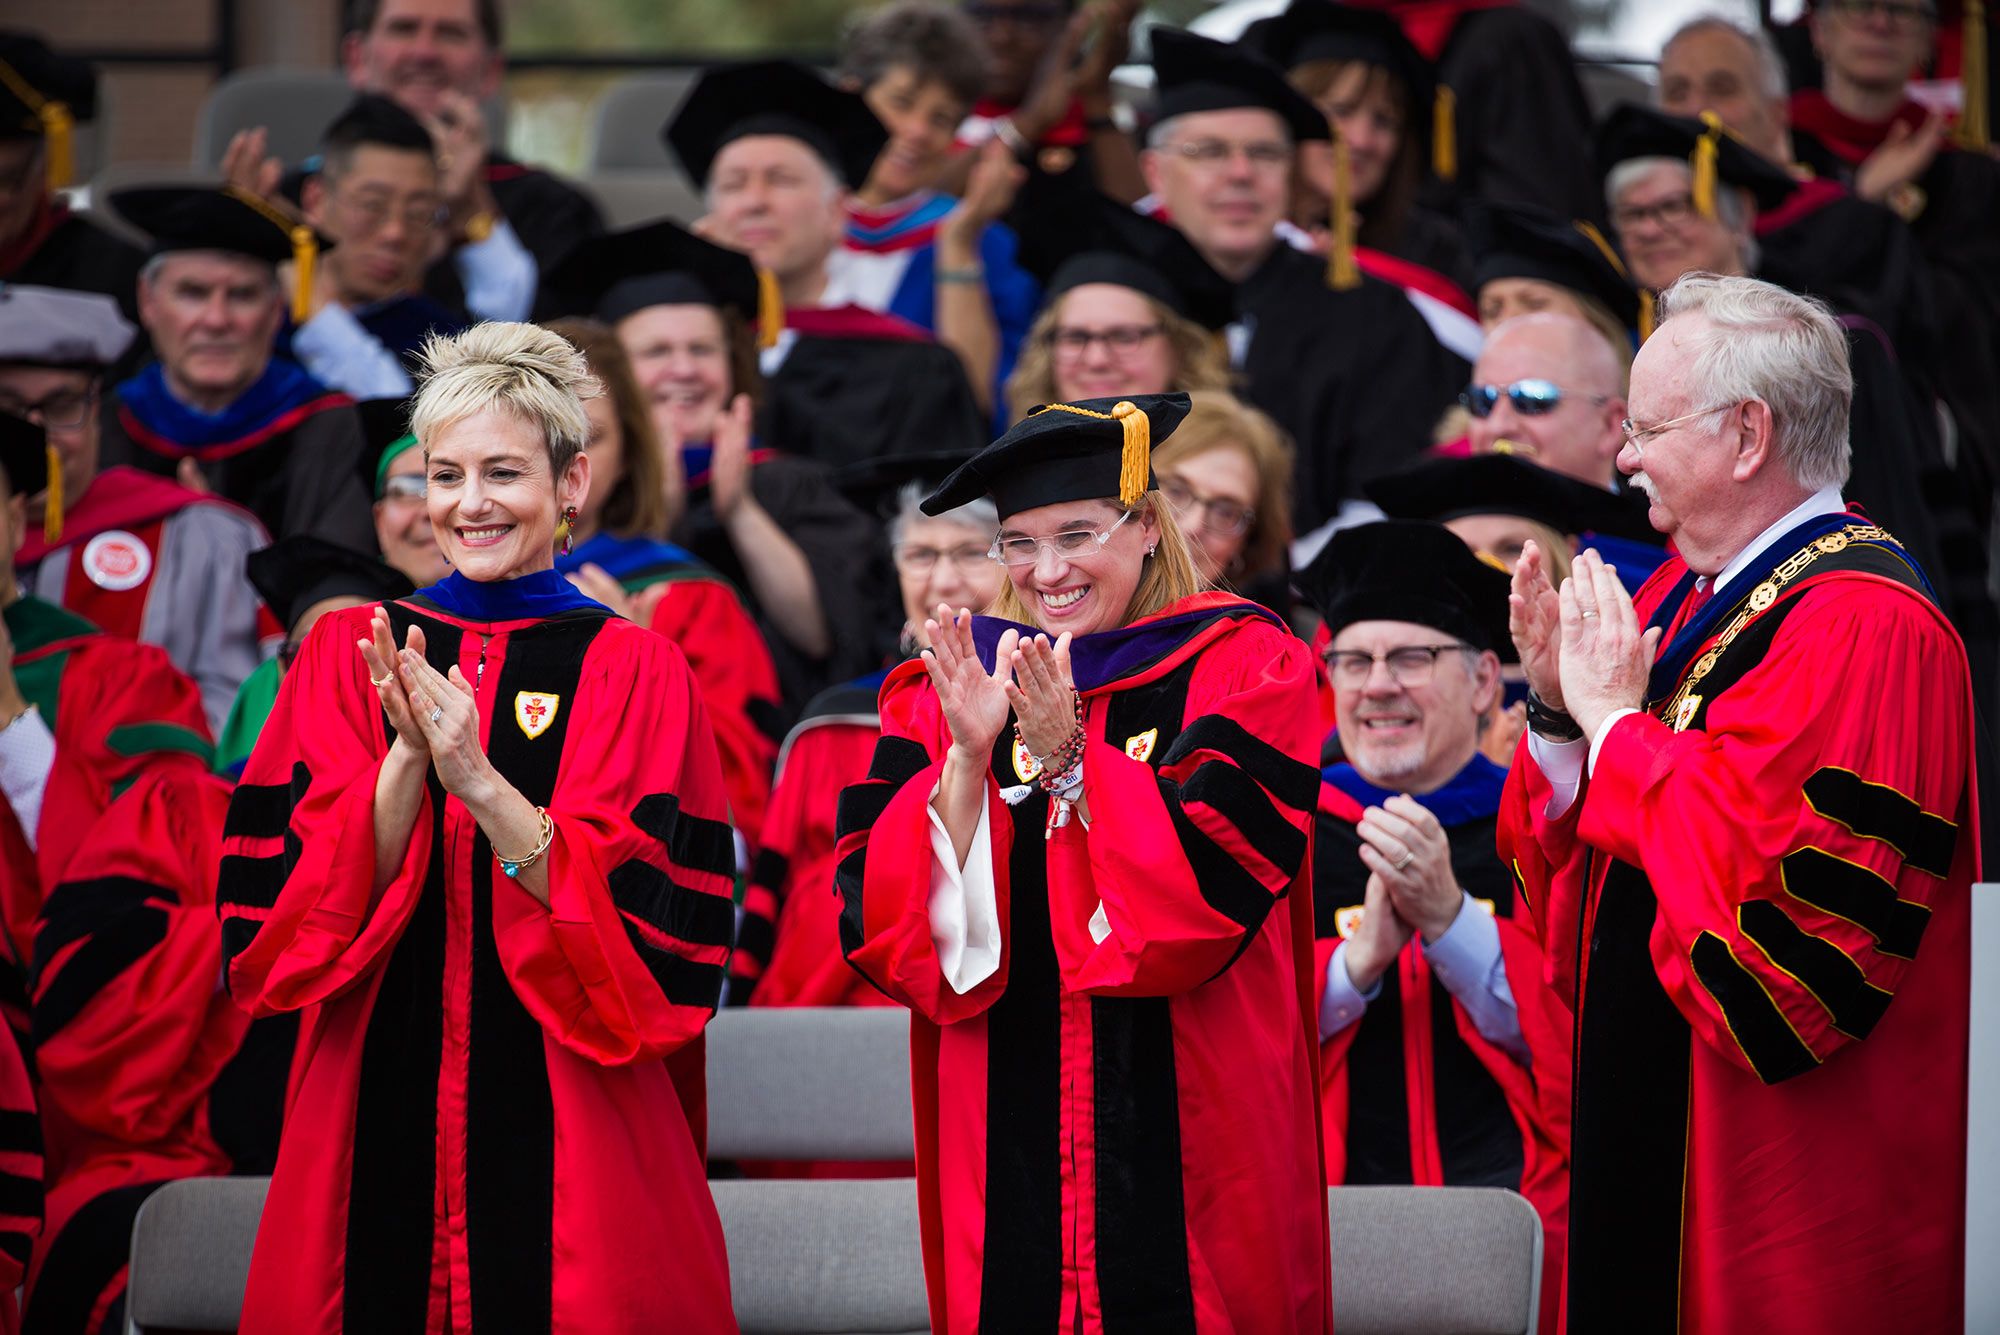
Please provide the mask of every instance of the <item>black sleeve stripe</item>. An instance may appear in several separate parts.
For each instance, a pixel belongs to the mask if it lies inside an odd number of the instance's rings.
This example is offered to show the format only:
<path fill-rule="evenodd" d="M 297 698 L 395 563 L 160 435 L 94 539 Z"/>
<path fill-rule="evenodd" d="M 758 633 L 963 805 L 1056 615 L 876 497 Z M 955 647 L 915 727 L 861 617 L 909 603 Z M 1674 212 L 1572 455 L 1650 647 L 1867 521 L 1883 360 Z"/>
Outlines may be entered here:
<path fill-rule="evenodd" d="M 1880 953 L 1913 960 L 1931 914 L 1926 906 L 1898 898 L 1894 886 L 1875 872 L 1810 845 L 1782 858 L 1781 876 L 1786 891 L 1792 898 L 1852 923 L 1871 934 Z"/>
<path fill-rule="evenodd" d="M 1206 903 L 1213 909 L 1251 933 L 1258 930 L 1275 900 L 1274 895 L 1234 858 L 1222 849 L 1188 817 L 1171 790 L 1171 782 L 1161 779 L 1164 799 L 1183 851 Z"/>
<path fill-rule="evenodd" d="M 851 834 L 871 829 L 882 816 L 893 799 L 901 791 L 902 785 L 872 779 L 845 787 L 838 796 L 836 808 L 836 838 L 844 838 Z"/>
<path fill-rule="evenodd" d="M 1804 986 L 1828 1013 L 1834 1028 L 1854 1039 L 1865 1039 L 1886 1012 L 1892 994 L 1871 984 L 1858 964 L 1837 946 L 1800 928 L 1779 906 L 1769 900 L 1752 899 L 1738 906 L 1738 924 L 1747 939 L 1755 943 L 1775 965 Z"/>
<path fill-rule="evenodd" d="M 28 1265 L 32 1249 L 32 1242 L 26 1235 L 12 1231 L 0 1231 L 0 1250 L 25 1269 Z"/>
<path fill-rule="evenodd" d="M 690 815 L 681 810 L 677 794 L 662 792 L 644 796 L 631 812 L 631 819 L 640 830 L 658 840 L 666 848 L 669 860 L 688 869 L 733 878 L 736 870 L 734 835 L 729 823 Z"/>
<path fill-rule="evenodd" d="M 740 927 L 736 947 L 737 956 L 753 961 L 760 966 L 769 964 L 775 945 L 775 926 L 759 916 L 746 915 Z"/>
<path fill-rule="evenodd" d="M 1925 811 L 1918 803 L 1889 786 L 1868 782 L 1849 770 L 1828 766 L 1818 770 L 1804 783 L 1804 793 L 1813 810 L 1859 837 L 1878 840 L 1893 847 L 1908 865 L 1941 879 L 1950 873 L 1958 827 L 1951 821 Z"/>
<path fill-rule="evenodd" d="M 1695 976 L 1717 1004 L 1732 1035 L 1761 1081 L 1773 1085 L 1816 1068 L 1819 1062 L 1758 979 L 1737 960 L 1724 940 L 1710 932 L 1700 933 L 1689 954 Z"/>
<path fill-rule="evenodd" d="M 311 776 L 307 767 L 301 762 L 294 764 L 289 782 L 263 785 L 239 784 L 232 794 L 223 829 L 224 837 L 274 838 L 286 834 L 292 813 L 310 786 Z"/>
<path fill-rule="evenodd" d="M 34 938 L 31 979 L 38 979 L 46 964 L 63 948 L 153 900 L 176 905 L 179 899 L 163 887 L 135 878 L 111 877 L 62 882 L 45 902 Z"/>
<path fill-rule="evenodd" d="M 1180 787 L 1181 802 L 1202 802 L 1231 822 L 1261 857 L 1289 879 L 1298 874 L 1306 854 L 1306 834 L 1286 821 L 1269 797 L 1246 772 L 1227 762 L 1211 761 L 1200 766 Z"/>
<path fill-rule="evenodd" d="M 0 1110 L 0 1152 L 40 1155 L 43 1151 L 41 1125 L 37 1114 L 31 1110 Z"/>
<path fill-rule="evenodd" d="M 695 945 L 730 947 L 734 938 L 734 905 L 729 897 L 696 891 L 677 883 L 662 870 L 642 860 L 630 859 L 613 869 L 606 881 L 615 906 L 674 938 Z"/>
<path fill-rule="evenodd" d="M 899 788 L 931 765 L 930 755 L 921 744 L 908 738 L 885 735 L 879 738 L 872 757 L 867 777 Z"/>
<path fill-rule="evenodd" d="M 750 884 L 770 890 L 774 896 L 782 895 L 789 872 L 789 862 L 785 855 L 769 848 L 763 848 L 758 851 L 753 860 L 749 877 Z"/>
<path fill-rule="evenodd" d="M 862 903 L 865 871 L 866 847 L 864 843 L 841 858 L 835 867 L 835 888 L 842 898 L 841 923 L 845 941 L 845 933 L 851 930 L 857 946 L 862 939 L 861 927 L 863 922 Z"/>
<path fill-rule="evenodd" d="M 257 856 L 226 854 L 220 860 L 218 882 L 219 899 L 224 906 L 233 904 L 268 910 L 275 906 L 289 876 L 291 860 L 280 854 Z"/>
<path fill-rule="evenodd" d="M 11 1173 L 0 1172 L 0 1215 L 40 1219 L 43 1214 L 44 1187 L 41 1180 Z"/>
<path fill-rule="evenodd" d="M 34 1001 L 32 1015 L 33 1038 L 37 1047 L 58 1033 L 112 980 L 167 938 L 168 914 L 160 908 L 147 908 L 132 912 L 97 931 L 73 954 Z"/>
<path fill-rule="evenodd" d="M 1198 751 L 1207 750 L 1226 756 L 1259 782 L 1280 801 L 1304 814 L 1315 812 L 1321 780 L 1319 773 L 1311 766 L 1288 755 L 1247 731 L 1237 721 L 1217 713 L 1199 717 L 1179 734 L 1160 762 L 1162 769 L 1170 767 Z"/>
<path fill-rule="evenodd" d="M 257 920 L 231 916 L 224 917 L 221 923 L 221 934 L 224 964 L 224 978 L 226 983 L 228 975 L 228 967 L 234 959 L 252 944 L 262 924 Z"/>
<path fill-rule="evenodd" d="M 671 1004 L 713 1010 L 717 1007 L 725 977 L 725 966 L 694 961 L 650 942 L 636 924 L 626 920 L 625 928 L 634 948 Z"/>

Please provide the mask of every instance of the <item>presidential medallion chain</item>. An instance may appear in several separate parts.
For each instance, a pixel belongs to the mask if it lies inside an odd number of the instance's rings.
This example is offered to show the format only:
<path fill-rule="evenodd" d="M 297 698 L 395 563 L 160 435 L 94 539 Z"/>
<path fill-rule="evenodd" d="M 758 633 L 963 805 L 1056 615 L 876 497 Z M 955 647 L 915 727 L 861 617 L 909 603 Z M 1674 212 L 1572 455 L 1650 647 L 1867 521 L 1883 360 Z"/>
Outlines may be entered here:
<path fill-rule="evenodd" d="M 1702 654 L 1657 715 L 1677 732 L 1686 730 L 1700 706 L 1701 696 L 1692 693 L 1743 629 L 1776 602 L 1782 590 L 1822 556 L 1835 554 L 1857 541 L 1895 541 L 1887 531 L 1875 525 L 1851 525 L 1841 530 L 1818 537 L 1780 564 L 1769 577 L 1754 588 L 1740 610 L 1711 647 Z"/>

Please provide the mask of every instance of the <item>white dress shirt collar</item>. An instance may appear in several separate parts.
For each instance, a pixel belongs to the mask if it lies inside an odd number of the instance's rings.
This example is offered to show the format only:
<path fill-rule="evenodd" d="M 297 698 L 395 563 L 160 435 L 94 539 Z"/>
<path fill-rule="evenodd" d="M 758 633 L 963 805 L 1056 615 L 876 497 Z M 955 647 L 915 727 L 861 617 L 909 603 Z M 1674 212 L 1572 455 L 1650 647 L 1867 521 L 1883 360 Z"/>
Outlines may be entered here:
<path fill-rule="evenodd" d="M 1823 487 L 1767 528 L 1726 565 L 1711 583 L 1718 592 L 1760 557 L 1783 535 L 1808 519 L 1822 515 L 1841 513 L 1845 508 L 1838 486 Z M 1708 588 L 1710 581 L 1698 578 L 1697 587 Z"/>

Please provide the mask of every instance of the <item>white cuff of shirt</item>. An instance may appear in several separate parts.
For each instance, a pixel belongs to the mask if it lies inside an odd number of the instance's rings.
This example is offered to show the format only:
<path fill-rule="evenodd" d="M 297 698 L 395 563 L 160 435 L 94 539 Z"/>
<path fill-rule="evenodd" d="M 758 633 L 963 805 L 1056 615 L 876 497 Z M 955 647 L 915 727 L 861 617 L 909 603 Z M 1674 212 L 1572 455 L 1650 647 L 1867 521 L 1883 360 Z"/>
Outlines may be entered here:
<path fill-rule="evenodd" d="M 357 399 L 394 398 L 410 394 L 414 384 L 394 353 L 373 336 L 346 307 L 330 302 L 293 333 L 292 348 L 300 363 L 318 380 Z"/>
<path fill-rule="evenodd" d="M 1329 962 L 1325 988 L 1319 1012 L 1319 1034 L 1323 1043 L 1362 1017 L 1369 1002 L 1380 995 L 1383 984 L 1379 977 L 1366 993 L 1356 988 L 1347 970 L 1345 960 L 1346 942 L 1342 941 L 1336 948 Z"/>
<path fill-rule="evenodd" d="M 17 818 L 31 849 L 36 847 L 38 826 L 46 786 L 55 755 L 55 743 L 50 729 L 37 710 L 31 710 L 0 732 L 0 787 Z"/>
<path fill-rule="evenodd" d="M 963 867 L 958 865 L 950 833 L 933 807 L 926 805 L 933 859 L 928 905 L 931 936 L 941 971 L 953 991 L 963 996 L 999 970 L 1001 937 L 993 872 L 989 816 L 983 794 L 979 818 Z"/>
<path fill-rule="evenodd" d="M 1642 712 L 1633 708 L 1623 708 L 1612 712 L 1601 722 L 1590 743 L 1586 773 L 1593 774 L 1602 745 L 1612 728 L 1624 717 Z"/>
<path fill-rule="evenodd" d="M 523 245 L 507 220 L 499 219 L 485 240 L 460 246 L 454 254 L 454 262 L 461 279 L 467 311 L 478 318 L 500 321 L 526 321 L 530 315 L 538 279 L 538 268 L 534 257 Z"/>
<path fill-rule="evenodd" d="M 1588 750 L 1585 740 L 1580 738 L 1564 742 L 1551 741 L 1530 730 L 1527 735 L 1528 750 L 1531 758 L 1550 785 L 1552 792 L 1543 814 L 1549 820 L 1560 819 L 1576 801 L 1581 786 Z"/>

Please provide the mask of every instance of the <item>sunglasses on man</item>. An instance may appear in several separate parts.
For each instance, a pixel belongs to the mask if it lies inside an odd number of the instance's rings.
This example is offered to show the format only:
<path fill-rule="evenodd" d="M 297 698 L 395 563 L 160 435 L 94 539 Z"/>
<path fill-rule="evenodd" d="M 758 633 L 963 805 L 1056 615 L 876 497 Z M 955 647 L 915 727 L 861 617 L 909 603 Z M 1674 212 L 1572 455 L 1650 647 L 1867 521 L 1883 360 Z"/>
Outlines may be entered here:
<path fill-rule="evenodd" d="M 1547 379 L 1527 378 L 1505 385 L 1471 383 L 1460 395 L 1459 401 L 1473 417 L 1482 420 L 1490 416 L 1504 394 L 1515 412 L 1523 416 L 1539 416 L 1554 412 L 1571 393 Z M 1606 395 L 1577 395 L 1599 405 L 1609 401 Z"/>

